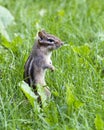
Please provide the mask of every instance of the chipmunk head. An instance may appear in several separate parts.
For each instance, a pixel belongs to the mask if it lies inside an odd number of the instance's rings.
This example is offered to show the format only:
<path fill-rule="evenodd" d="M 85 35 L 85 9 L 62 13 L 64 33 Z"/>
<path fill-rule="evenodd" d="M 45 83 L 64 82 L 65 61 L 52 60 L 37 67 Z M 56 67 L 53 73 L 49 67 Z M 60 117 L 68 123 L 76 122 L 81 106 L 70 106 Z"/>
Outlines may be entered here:
<path fill-rule="evenodd" d="M 47 47 L 51 49 L 49 50 L 53 50 L 56 49 L 60 47 L 64 44 L 60 39 L 53 35 L 47 33 L 43 30 L 39 32 L 38 33 L 39 39 L 38 40 L 39 44 L 43 46 L 47 46 Z"/>

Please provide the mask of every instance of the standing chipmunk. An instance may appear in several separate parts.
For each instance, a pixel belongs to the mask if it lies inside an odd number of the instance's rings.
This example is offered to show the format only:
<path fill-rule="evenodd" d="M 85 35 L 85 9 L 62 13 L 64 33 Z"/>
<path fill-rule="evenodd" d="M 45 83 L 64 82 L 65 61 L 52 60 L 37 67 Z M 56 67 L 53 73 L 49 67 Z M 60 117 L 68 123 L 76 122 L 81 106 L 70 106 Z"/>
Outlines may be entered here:
<path fill-rule="evenodd" d="M 51 94 L 48 88 L 43 86 L 46 86 L 45 79 L 45 70 L 47 69 L 51 69 L 49 70 L 54 71 L 55 69 L 50 58 L 51 58 L 52 51 L 62 46 L 63 44 L 63 42 L 58 38 L 57 37 L 47 33 L 43 30 L 39 32 L 38 33 L 38 38 L 35 43 L 33 47 L 32 51 L 25 64 L 24 71 L 24 79 L 26 83 L 28 83 L 29 86 L 33 87 L 35 94 L 37 93 L 36 87 L 38 84 L 44 87 L 45 92 L 48 98 Z"/>

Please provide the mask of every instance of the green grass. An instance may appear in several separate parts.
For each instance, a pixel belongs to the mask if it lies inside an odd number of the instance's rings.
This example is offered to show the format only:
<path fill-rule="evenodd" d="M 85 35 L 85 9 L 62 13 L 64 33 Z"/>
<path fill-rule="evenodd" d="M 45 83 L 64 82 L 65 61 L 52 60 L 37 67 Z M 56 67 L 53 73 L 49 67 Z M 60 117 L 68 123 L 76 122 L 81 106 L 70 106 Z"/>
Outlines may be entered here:
<path fill-rule="evenodd" d="M 15 18 L 15 24 L 12 24 L 7 27 L 6 30 L 11 40 L 10 42 L 2 35 L 0 35 L 0 130 L 103 130 L 104 128 L 104 1 L 100 0 L 56 0 L 58 1 L 50 0 L 51 1 L 43 0 L 28 0 L 30 1 L 22 0 L 0 0 L 0 4 L 8 9 Z M 37 33 L 40 29 L 45 29 L 46 31 L 59 37 L 64 41 L 66 46 L 64 46 L 56 51 L 53 52 L 52 58 L 53 64 L 56 68 L 56 71 L 52 73 L 49 71 L 47 71 L 46 79 L 47 83 L 51 90 L 52 94 L 51 100 L 48 102 L 47 107 L 43 109 L 39 114 L 34 109 L 30 104 L 18 86 L 18 83 L 23 80 L 24 64 L 34 43 L 34 39 Z M 39 15 L 42 11 L 45 12 L 43 16 Z"/>

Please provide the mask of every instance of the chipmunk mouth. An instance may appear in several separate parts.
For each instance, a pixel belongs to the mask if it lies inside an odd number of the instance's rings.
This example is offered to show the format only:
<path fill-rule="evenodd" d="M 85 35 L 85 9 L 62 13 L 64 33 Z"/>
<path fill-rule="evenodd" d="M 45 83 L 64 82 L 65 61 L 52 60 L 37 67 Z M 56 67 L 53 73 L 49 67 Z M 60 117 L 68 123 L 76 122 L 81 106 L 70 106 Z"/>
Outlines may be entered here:
<path fill-rule="evenodd" d="M 62 45 L 58 45 L 57 47 L 56 45 L 56 49 L 60 48 L 61 46 Z"/>
<path fill-rule="evenodd" d="M 61 44 L 55 46 L 58 48 L 64 45 L 64 42 L 61 42 Z"/>

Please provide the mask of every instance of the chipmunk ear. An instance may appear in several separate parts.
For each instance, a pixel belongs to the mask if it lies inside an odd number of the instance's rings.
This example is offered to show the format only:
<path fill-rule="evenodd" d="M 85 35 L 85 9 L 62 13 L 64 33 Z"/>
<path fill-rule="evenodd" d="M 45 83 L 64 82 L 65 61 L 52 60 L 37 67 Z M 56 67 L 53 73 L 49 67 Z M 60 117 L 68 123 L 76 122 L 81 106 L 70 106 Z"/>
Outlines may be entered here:
<path fill-rule="evenodd" d="M 43 38 L 43 34 L 41 30 L 39 33 L 38 31 L 38 36 L 41 38 Z"/>
<path fill-rule="evenodd" d="M 47 34 L 45 30 L 40 31 L 45 34 Z"/>
<path fill-rule="evenodd" d="M 45 38 L 46 33 L 45 30 L 40 31 L 38 32 L 38 36 L 42 39 Z"/>

